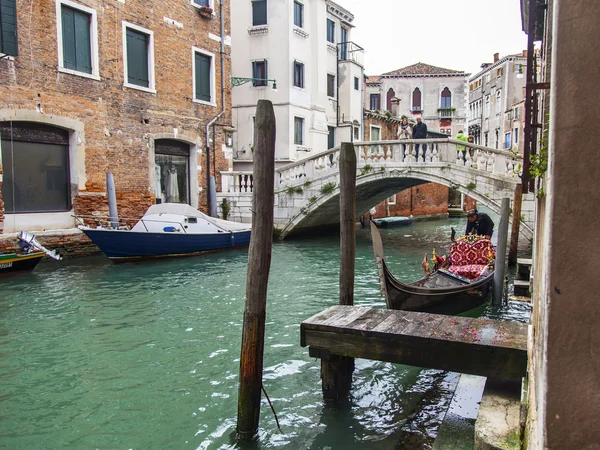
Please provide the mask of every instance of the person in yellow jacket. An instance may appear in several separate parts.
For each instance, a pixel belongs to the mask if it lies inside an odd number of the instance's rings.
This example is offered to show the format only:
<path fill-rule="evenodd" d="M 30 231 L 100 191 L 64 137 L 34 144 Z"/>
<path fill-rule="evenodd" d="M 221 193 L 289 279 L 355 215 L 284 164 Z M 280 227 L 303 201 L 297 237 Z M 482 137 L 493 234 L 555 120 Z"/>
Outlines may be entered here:
<path fill-rule="evenodd" d="M 468 136 L 464 134 L 463 130 L 460 130 L 457 135 L 456 139 L 464 142 L 468 142 Z M 457 145 L 457 151 L 462 151 L 463 162 L 464 160 L 466 163 L 466 147 L 461 145 Z"/>

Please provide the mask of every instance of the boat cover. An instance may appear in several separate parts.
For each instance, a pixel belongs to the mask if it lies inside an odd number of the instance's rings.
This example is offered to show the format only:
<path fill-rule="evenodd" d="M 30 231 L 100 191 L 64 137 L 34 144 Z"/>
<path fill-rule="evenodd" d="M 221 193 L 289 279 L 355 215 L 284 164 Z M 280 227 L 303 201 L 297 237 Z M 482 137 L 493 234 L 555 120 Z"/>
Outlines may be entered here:
<path fill-rule="evenodd" d="M 233 222 L 211 217 L 199 211 L 188 204 L 172 203 L 163 203 L 159 204 L 153 205 L 146 211 L 144 217 L 151 215 L 158 215 L 167 214 L 180 215 L 188 217 L 194 217 L 201 218 L 215 225 L 220 228 L 230 230 L 246 230 L 251 228 L 251 224 Z"/>

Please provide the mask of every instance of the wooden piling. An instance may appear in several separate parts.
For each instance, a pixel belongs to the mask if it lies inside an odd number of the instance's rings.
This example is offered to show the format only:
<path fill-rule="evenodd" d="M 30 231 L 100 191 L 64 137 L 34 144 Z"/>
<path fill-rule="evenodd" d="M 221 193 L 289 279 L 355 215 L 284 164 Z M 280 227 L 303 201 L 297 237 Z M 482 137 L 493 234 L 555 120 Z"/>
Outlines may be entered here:
<path fill-rule="evenodd" d="M 247 440 L 254 438 L 258 431 L 260 410 L 263 362 L 266 305 L 268 280 L 271 261 L 273 226 L 275 138 L 276 132 L 275 116 L 272 103 L 267 100 L 259 100 L 257 108 L 256 118 L 253 174 L 254 182 L 252 217 L 252 233 L 249 247 L 246 292 L 240 365 L 240 382 L 238 404 L 237 431 L 240 439 Z"/>
<path fill-rule="evenodd" d="M 510 198 L 502 198 L 500 214 L 501 212 L 500 222 L 498 228 L 498 234 L 494 279 L 492 304 L 497 306 L 501 304 L 503 299 L 504 281 L 506 270 L 507 242 L 508 238 L 508 225 L 510 214 Z"/>
<path fill-rule="evenodd" d="M 508 260 L 508 266 L 514 266 L 517 262 L 518 242 L 520 230 L 521 218 L 520 220 L 522 203 L 522 185 L 520 184 L 515 187 L 513 206 L 513 210 L 512 212 L 513 216 L 511 230 L 511 236 Z"/>
<path fill-rule="evenodd" d="M 339 304 L 353 306 L 355 270 L 356 238 L 356 175 L 357 159 L 353 143 L 342 143 L 339 162 L 340 178 L 340 292 Z M 333 356 L 321 360 L 321 368 L 322 390 L 325 399 L 337 401 L 346 397 L 351 387 L 354 364 L 354 358 L 339 356 Z"/>

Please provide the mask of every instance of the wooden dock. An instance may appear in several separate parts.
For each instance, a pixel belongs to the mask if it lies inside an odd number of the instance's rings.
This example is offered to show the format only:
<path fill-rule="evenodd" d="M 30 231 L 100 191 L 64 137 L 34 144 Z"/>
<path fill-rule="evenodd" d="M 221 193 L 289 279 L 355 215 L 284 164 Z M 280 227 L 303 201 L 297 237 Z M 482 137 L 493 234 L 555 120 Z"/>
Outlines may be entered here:
<path fill-rule="evenodd" d="M 301 346 L 309 346 L 309 355 L 326 360 L 333 356 L 360 358 L 445 370 L 488 377 L 498 381 L 519 382 L 526 375 L 527 363 L 527 324 L 483 319 L 371 308 L 337 305 L 317 314 L 301 323 Z"/>

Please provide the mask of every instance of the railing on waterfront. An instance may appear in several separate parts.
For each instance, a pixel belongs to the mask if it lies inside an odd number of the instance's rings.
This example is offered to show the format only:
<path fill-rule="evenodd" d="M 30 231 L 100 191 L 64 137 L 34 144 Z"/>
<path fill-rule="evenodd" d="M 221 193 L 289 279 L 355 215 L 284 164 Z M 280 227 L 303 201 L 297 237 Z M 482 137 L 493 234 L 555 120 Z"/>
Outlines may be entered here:
<path fill-rule="evenodd" d="M 372 167 L 403 167 L 424 168 L 428 166 L 453 165 L 468 170 L 476 170 L 491 175 L 514 178 L 520 169 L 520 157 L 509 151 L 495 149 L 465 142 L 450 138 L 440 139 L 412 139 L 388 141 L 355 142 L 354 146 L 357 153 L 358 169 L 362 169 L 368 165 Z M 284 166 L 277 170 L 275 182 L 278 190 L 288 186 L 328 177 L 337 172 L 340 153 L 340 146 Z M 252 171 L 237 172 L 222 172 L 223 192 L 240 193 L 252 193 Z"/>

